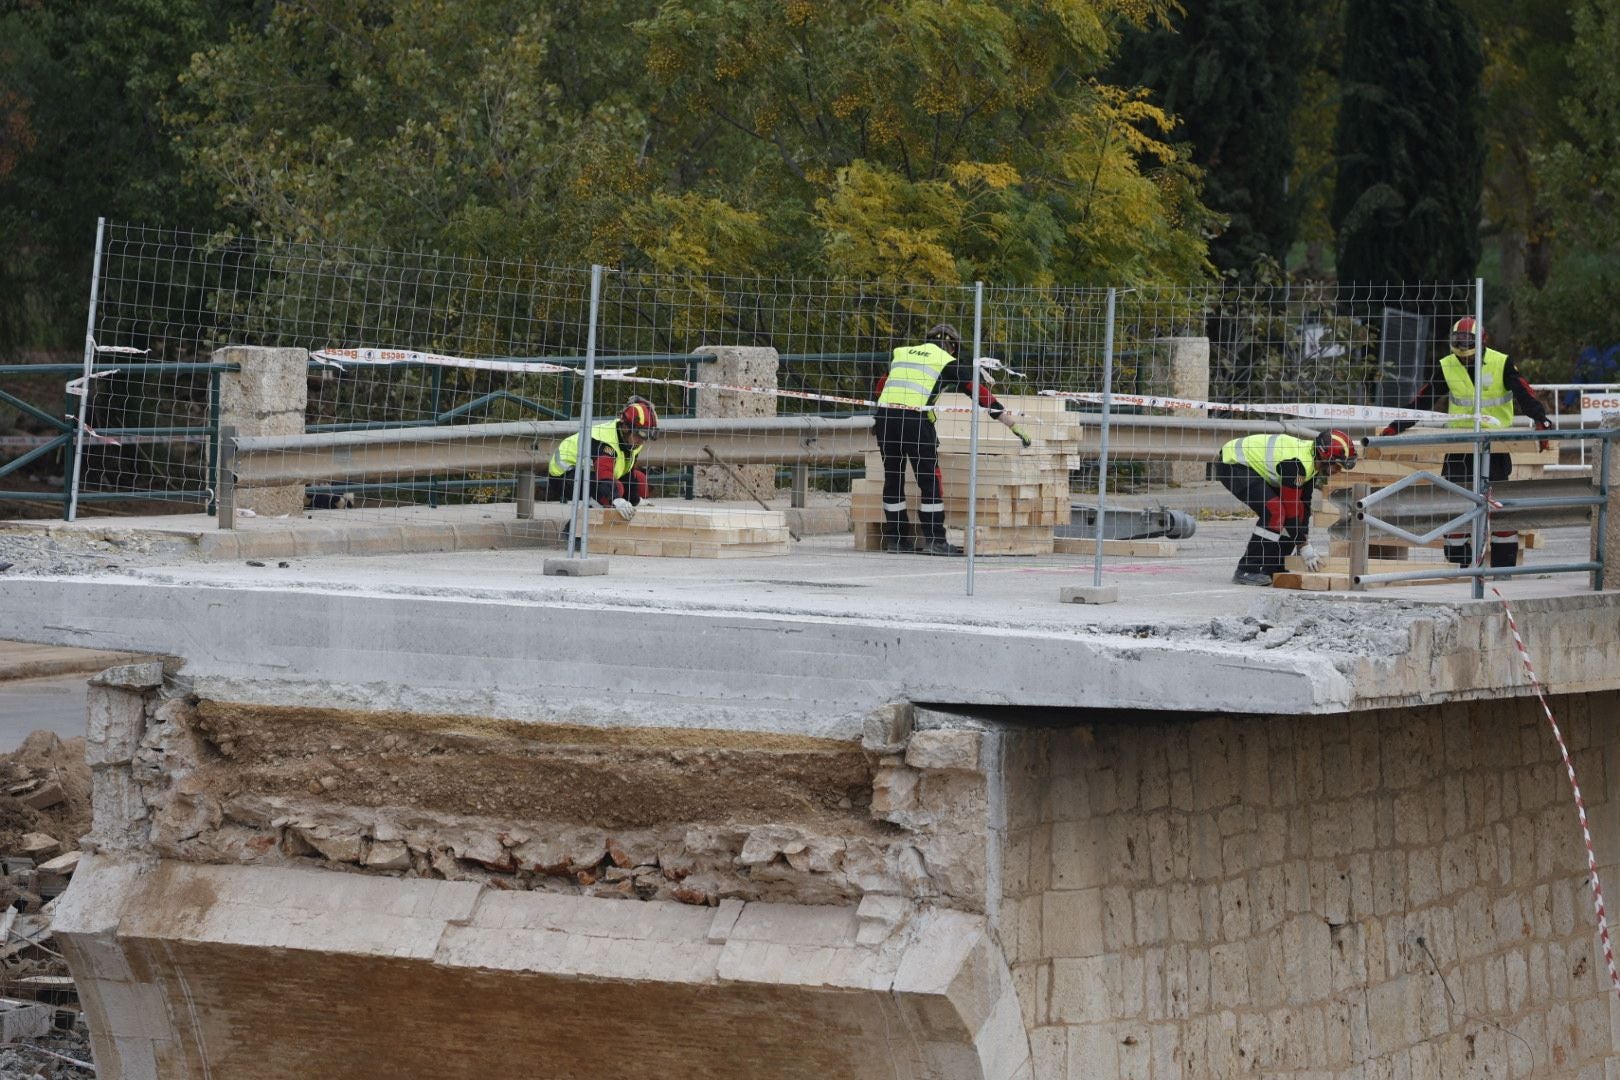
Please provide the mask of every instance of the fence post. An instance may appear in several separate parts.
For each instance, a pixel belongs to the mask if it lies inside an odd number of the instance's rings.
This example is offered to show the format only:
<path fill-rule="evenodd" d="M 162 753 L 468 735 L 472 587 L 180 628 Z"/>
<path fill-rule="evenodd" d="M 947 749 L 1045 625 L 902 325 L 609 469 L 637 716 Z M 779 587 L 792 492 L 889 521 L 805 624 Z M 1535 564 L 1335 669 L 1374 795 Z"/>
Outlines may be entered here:
<path fill-rule="evenodd" d="M 1620 455 L 1617 451 L 1615 438 L 1606 436 L 1601 443 L 1597 474 L 1599 492 L 1607 500 L 1595 513 L 1592 558 L 1602 566 L 1592 574 L 1594 590 L 1620 590 L 1620 526 L 1620 488 L 1614 484 L 1614 470 Z"/>
<path fill-rule="evenodd" d="M 1098 498 L 1096 516 L 1093 586 L 1101 588 L 1102 583 L 1102 569 L 1106 516 L 1106 493 L 1110 424 L 1116 307 L 1116 289 L 1110 286 L 1107 292 L 1105 318 L 1104 375 L 1098 465 Z"/>
<path fill-rule="evenodd" d="M 967 499 L 967 513 L 964 548 L 967 564 L 965 589 L 968 596 L 973 596 L 976 547 L 976 520 L 979 426 L 980 412 L 979 401 L 980 372 L 978 363 L 982 339 L 983 281 L 976 281 L 974 289 L 974 318 L 970 359 L 971 375 L 969 443 L 969 469 Z"/>
<path fill-rule="evenodd" d="M 596 345 L 603 268 L 599 263 L 591 266 L 590 295 L 585 363 L 581 396 L 581 420 L 574 472 L 574 488 L 572 496 L 569 556 L 583 558 L 588 555 L 588 513 L 584 505 L 589 488 L 585 478 L 592 467 L 590 431 L 593 417 Z"/>
<path fill-rule="evenodd" d="M 98 217 L 90 296 L 84 347 L 82 385 L 79 397 L 66 520 L 75 521 L 82 470 L 84 438 L 96 351 L 94 337 L 99 296 L 99 289 L 105 221 L 105 217 Z"/>

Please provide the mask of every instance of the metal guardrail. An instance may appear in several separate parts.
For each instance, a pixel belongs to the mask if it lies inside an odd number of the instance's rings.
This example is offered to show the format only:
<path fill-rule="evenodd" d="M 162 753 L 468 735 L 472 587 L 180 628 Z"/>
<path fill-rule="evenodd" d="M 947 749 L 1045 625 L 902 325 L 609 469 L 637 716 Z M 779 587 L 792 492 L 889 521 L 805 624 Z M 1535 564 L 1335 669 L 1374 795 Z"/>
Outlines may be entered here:
<path fill-rule="evenodd" d="M 209 378 L 208 407 L 209 424 L 198 426 L 107 426 L 96 429 L 105 438 L 134 443 L 161 440 L 188 441 L 204 445 L 205 475 L 212 472 L 218 420 L 219 380 L 223 373 L 240 371 L 238 365 L 207 362 L 161 362 L 139 361 L 124 363 L 100 363 L 93 366 L 94 373 L 162 374 L 207 374 Z M 16 473 L 37 460 L 59 450 L 65 454 L 62 493 L 0 489 L 0 499 L 24 502 L 61 502 L 66 517 L 74 496 L 71 487 L 76 452 L 77 404 L 73 396 L 65 394 L 62 415 L 56 416 L 4 390 L 0 390 L 0 403 L 50 428 L 55 434 L 47 436 L 21 456 L 0 464 L 0 478 Z M 77 500 L 103 502 L 139 498 L 212 503 L 212 490 L 202 484 L 192 488 L 148 490 L 78 491 Z M 0 364 L 0 380 L 60 376 L 64 383 L 85 373 L 81 363 Z"/>
<path fill-rule="evenodd" d="M 1620 427 L 1574 431 L 1461 431 L 1410 436 L 1372 436 L 1362 441 L 1368 447 L 1448 444 L 1468 447 L 1476 456 L 1472 491 L 1427 471 L 1419 471 L 1373 492 L 1368 485 L 1357 485 L 1350 496 L 1350 571 L 1352 591 L 1360 591 L 1367 585 L 1413 580 L 1472 579 L 1474 598 L 1482 598 L 1485 578 L 1554 573 L 1589 573 L 1593 591 L 1602 589 L 1610 486 L 1608 445 L 1620 435 Z M 1374 574 L 1367 573 L 1371 537 L 1374 531 L 1420 545 L 1449 533 L 1472 530 L 1475 551 L 1483 550 L 1484 524 L 1498 519 L 1519 528 L 1578 524 L 1590 519 L 1593 530 L 1592 560 L 1516 567 L 1452 567 Z M 1483 480 L 1485 444 L 1518 441 L 1563 441 L 1598 440 L 1605 444 L 1593 479 L 1572 477 L 1491 483 Z M 1440 519 L 1441 523 L 1418 533 L 1413 530 L 1418 524 Z M 1433 490 L 1418 490 L 1425 483 Z"/>

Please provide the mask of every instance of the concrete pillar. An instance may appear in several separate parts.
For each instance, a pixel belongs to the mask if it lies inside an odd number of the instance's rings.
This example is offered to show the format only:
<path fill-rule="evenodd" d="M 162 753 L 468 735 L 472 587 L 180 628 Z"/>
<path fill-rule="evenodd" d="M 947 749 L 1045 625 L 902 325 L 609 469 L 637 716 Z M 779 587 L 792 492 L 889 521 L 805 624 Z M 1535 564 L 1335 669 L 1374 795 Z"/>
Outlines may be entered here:
<path fill-rule="evenodd" d="M 240 436 L 304 434 L 307 399 L 307 353 L 305 349 L 231 346 L 215 352 L 214 362 L 239 364 L 241 371 L 221 375 L 221 425 L 235 426 Z M 304 486 L 300 484 L 243 489 L 236 493 L 236 507 L 251 509 L 258 515 L 272 517 L 301 513 L 304 508 Z"/>
<path fill-rule="evenodd" d="M 1210 346 L 1208 337 L 1169 337 L 1157 339 L 1157 343 L 1168 351 L 1170 362 L 1170 376 L 1169 395 L 1206 401 L 1209 393 L 1210 365 Z M 1170 465 L 1170 480 L 1177 485 L 1202 482 L 1206 476 L 1206 465 L 1202 462 L 1187 462 L 1177 461 Z M 1209 410 L 1196 409 L 1171 409 L 1172 415 L 1205 417 Z"/>
<path fill-rule="evenodd" d="M 717 356 L 716 362 L 700 365 L 696 381 L 739 386 L 776 388 L 779 364 L 777 351 L 773 348 L 721 346 L 702 346 L 695 353 Z M 751 500 L 756 497 L 771 499 L 775 493 L 775 467 L 768 465 L 734 465 L 729 468 L 716 464 L 696 467 L 694 489 L 696 497 L 714 500 Z M 697 391 L 696 415 L 700 418 L 747 418 L 772 417 L 777 414 L 776 399 L 770 395 L 706 389 Z M 723 439 L 711 446 L 715 456 L 723 462 L 727 456 Z"/>

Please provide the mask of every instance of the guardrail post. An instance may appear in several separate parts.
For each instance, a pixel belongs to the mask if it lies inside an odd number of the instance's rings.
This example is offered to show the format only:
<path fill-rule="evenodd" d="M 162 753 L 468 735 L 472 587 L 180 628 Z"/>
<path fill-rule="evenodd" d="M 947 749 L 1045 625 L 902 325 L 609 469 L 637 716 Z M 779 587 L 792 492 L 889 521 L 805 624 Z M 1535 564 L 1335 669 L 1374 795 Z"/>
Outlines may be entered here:
<path fill-rule="evenodd" d="M 807 464 L 799 463 L 792 467 L 791 495 L 790 505 L 794 508 L 804 508 L 807 504 L 808 478 L 809 469 Z"/>
<path fill-rule="evenodd" d="M 235 513 L 235 468 L 237 428 L 230 425 L 221 425 L 218 430 L 218 451 L 216 455 L 217 469 L 216 489 L 217 524 L 220 529 L 234 529 Z"/>
<path fill-rule="evenodd" d="M 533 519 L 534 514 L 535 488 L 535 473 L 532 469 L 516 473 L 515 486 L 516 516 L 521 520 Z"/>
<path fill-rule="evenodd" d="M 1352 591 L 1364 591 L 1365 587 L 1359 579 L 1367 573 L 1369 558 L 1369 529 L 1364 512 L 1358 504 L 1371 493 L 1371 485 L 1363 483 L 1352 485 L 1350 496 L 1351 517 L 1349 547 L 1349 571 Z"/>

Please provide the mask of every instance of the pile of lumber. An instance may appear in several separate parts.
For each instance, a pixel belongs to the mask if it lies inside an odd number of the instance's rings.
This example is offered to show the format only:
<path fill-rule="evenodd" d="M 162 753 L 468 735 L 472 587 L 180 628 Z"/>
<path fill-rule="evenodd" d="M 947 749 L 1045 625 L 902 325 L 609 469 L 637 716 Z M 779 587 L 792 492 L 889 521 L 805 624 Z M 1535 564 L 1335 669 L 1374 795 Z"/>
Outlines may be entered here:
<path fill-rule="evenodd" d="M 791 537 L 784 512 L 778 511 L 707 507 L 683 503 L 678 506 L 649 505 L 641 507 L 631 521 L 624 521 L 616 511 L 598 508 L 591 511 L 589 547 L 591 554 L 700 558 L 733 558 L 785 554 L 791 550 Z"/>
<path fill-rule="evenodd" d="M 1048 555 L 1054 551 L 1054 528 L 1070 523 L 1069 473 L 1079 461 L 1080 414 L 1067 411 L 1063 399 L 1034 396 L 1000 397 L 1034 441 L 1027 451 L 1002 424 L 979 412 L 975 551 L 982 555 Z M 961 395 L 941 395 L 937 423 L 946 528 L 963 534 L 968 523 L 972 428 L 972 413 L 944 409 L 966 408 L 969 399 Z M 876 451 L 867 454 L 865 478 L 852 482 L 852 514 L 856 550 L 879 550 L 881 537 L 883 464 Z M 918 497 L 914 479 L 907 469 L 908 515 L 916 522 Z"/>

